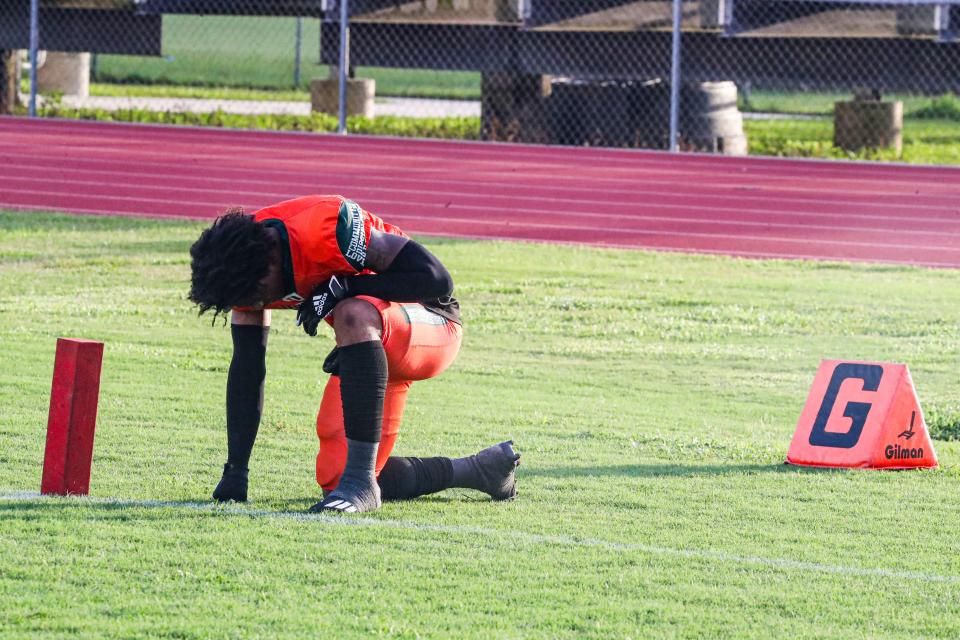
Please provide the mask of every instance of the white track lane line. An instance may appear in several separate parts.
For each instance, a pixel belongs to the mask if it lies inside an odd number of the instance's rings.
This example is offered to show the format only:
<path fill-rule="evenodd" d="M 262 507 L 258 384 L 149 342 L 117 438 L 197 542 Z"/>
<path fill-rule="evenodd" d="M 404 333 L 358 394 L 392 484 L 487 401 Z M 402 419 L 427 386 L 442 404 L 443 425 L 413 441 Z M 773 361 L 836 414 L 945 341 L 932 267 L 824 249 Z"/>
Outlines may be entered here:
<path fill-rule="evenodd" d="M 798 177 L 785 171 L 767 175 L 744 168 L 713 171 L 697 167 L 690 169 L 675 163 L 669 166 L 650 166 L 631 164 L 621 166 L 606 164 L 576 167 L 568 161 L 551 161 L 547 163 L 523 162 L 525 172 L 546 177 L 555 177 L 558 170 L 576 170 L 579 177 L 584 178 L 590 176 L 594 187 L 617 182 L 632 184 L 641 176 L 647 179 L 662 178 L 661 183 L 688 189 L 691 183 L 702 184 L 706 178 L 716 178 L 726 184 L 733 180 L 745 181 L 752 186 L 778 187 L 809 193 L 844 193 L 852 191 L 877 196 L 914 194 L 917 189 L 932 190 L 928 195 L 947 198 L 960 192 L 946 177 L 934 178 L 929 182 L 913 179 L 902 183 L 886 175 L 848 176 L 837 171 L 802 182 L 808 175 Z M 55 153 L 67 151 L 82 152 L 91 159 L 112 160 L 118 150 L 124 152 L 124 162 L 154 161 L 159 158 L 171 158 L 175 162 L 207 160 L 224 167 L 237 164 L 237 157 L 250 157 L 271 167 L 286 166 L 301 168 L 306 163 L 317 162 L 318 154 L 328 154 L 333 151 L 327 144 L 293 149 L 267 149 L 261 144 L 232 145 L 219 151 L 199 150 L 196 140 L 176 140 L 159 148 L 141 141 L 126 145 L 121 141 L 105 141 L 92 138 L 88 144 L 74 138 L 65 141 L 58 136 L 47 143 L 40 137 L 24 134 L 20 141 L 7 136 L 0 140 L 0 149 L 41 148 Z M 387 153 L 363 156 L 351 153 L 337 164 L 341 170 L 372 170 L 393 173 L 403 166 L 405 171 L 436 173 L 437 166 L 411 167 L 409 163 L 409 150 L 391 150 Z M 473 163 L 469 168 L 470 173 L 479 177 L 492 178 L 497 176 L 516 177 L 514 172 L 503 169 L 503 156 Z M 447 161 L 440 155 L 431 155 L 424 158 L 434 163 Z M 895 191 L 884 190 L 895 185 L 901 187 Z M 509 160 L 517 162 L 511 153 Z M 363 158 L 351 162 L 352 157 Z"/>
<path fill-rule="evenodd" d="M 615 553 L 637 553 L 656 556 L 677 557 L 728 564 L 752 565 L 787 571 L 801 571 L 857 577 L 874 577 L 954 584 L 960 584 L 960 576 L 881 568 L 860 567 L 849 565 L 835 565 L 782 558 L 740 555 L 706 549 L 684 549 L 561 535 L 544 535 L 512 530 L 501 530 L 465 525 L 436 525 L 410 521 L 336 515 L 262 510 L 209 503 L 144 500 L 127 500 L 114 498 L 72 497 L 67 499 L 53 498 L 72 505 L 103 504 L 135 508 L 179 509 L 208 513 L 214 516 L 222 515 L 261 518 L 289 519 L 304 522 L 316 522 L 324 525 L 357 526 L 505 539 L 519 543 L 603 549 Z M 0 502 L 34 502 L 51 500 L 46 496 L 29 492 L 9 492 L 0 494 Z"/>
<path fill-rule="evenodd" d="M 317 162 L 316 150 L 277 153 L 277 157 L 267 157 L 261 147 L 243 148 L 235 151 L 201 152 L 193 145 L 185 152 L 169 148 L 158 149 L 140 144 L 132 152 L 121 145 L 110 147 L 99 141 L 88 146 L 71 139 L 68 143 L 61 140 L 40 147 L 36 139 L 19 144 L 0 137 L 0 153 L 6 156 L 20 156 L 31 159 L 44 158 L 63 163 L 65 153 L 76 152 L 75 161 L 88 159 L 98 162 L 118 163 L 122 166 L 139 165 L 170 165 L 182 167 L 185 162 L 210 161 L 219 173 L 268 167 L 271 173 L 284 170 L 303 175 L 304 167 Z M 671 167 L 650 168 L 628 167 L 621 170 L 605 170 L 605 175 L 592 177 L 591 186 L 608 191 L 611 184 L 621 184 L 626 189 L 635 190 L 638 185 L 658 185 L 683 190 L 696 183 L 701 189 L 714 185 L 728 190 L 738 183 L 746 196 L 768 188 L 798 192 L 803 195 L 826 194 L 832 200 L 852 191 L 879 199 L 886 195 L 915 195 L 918 202 L 925 197 L 941 199 L 947 202 L 960 191 L 945 179 L 928 185 L 912 182 L 888 191 L 895 183 L 887 178 L 867 189 L 862 189 L 864 180 L 852 178 L 833 187 L 823 188 L 825 181 L 820 179 L 808 184 L 797 184 L 796 178 L 779 177 L 763 181 L 754 175 L 718 173 L 698 171 L 695 176 L 687 176 Z M 459 182 L 445 173 L 438 175 L 438 168 L 429 162 L 424 166 L 414 166 L 386 157 L 367 157 L 360 161 L 338 163 L 338 171 L 359 171 L 365 175 L 373 168 L 391 174 L 423 174 L 438 184 Z M 510 169 L 504 169 L 502 163 L 482 168 L 471 167 L 469 173 L 475 178 L 515 180 L 518 174 Z M 572 171 L 576 168 L 565 162 L 539 173 L 529 168 L 525 173 L 533 178 L 554 179 L 558 170 Z M 244 158 L 254 158 L 262 165 L 255 167 L 246 162 L 238 168 L 236 158 L 238 153 Z M 581 168 L 576 174 L 583 179 L 588 168 Z M 917 195 L 918 188 L 935 192 Z M 117 158 L 117 151 L 126 151 L 125 158 Z M 567 187 L 583 192 L 583 186 Z M 858 189 L 854 189 L 849 182 L 855 182 Z M 23 152 L 30 147 L 31 153 Z"/>
<path fill-rule="evenodd" d="M 899 215 L 885 215 L 881 212 L 874 213 L 812 212 L 771 208 L 728 206 L 669 203 L 643 204 L 643 210 L 660 210 L 703 211 L 698 217 L 684 216 L 652 216 L 637 210 L 634 202 L 630 201 L 616 205 L 616 213 L 585 210 L 583 199 L 483 194 L 478 183 L 476 191 L 433 190 L 430 195 L 438 198 L 467 199 L 484 198 L 488 201 L 483 206 L 454 204 L 454 206 L 490 209 L 494 200 L 505 200 L 504 209 L 551 214 L 558 219 L 575 216 L 631 220 L 650 219 L 707 221 L 717 224 L 750 224 L 804 228 L 821 228 L 827 230 L 861 230 L 865 227 L 845 227 L 834 225 L 817 225 L 812 227 L 804 223 L 775 223 L 762 220 L 750 221 L 730 221 L 715 218 L 715 212 L 730 212 L 760 216 L 771 216 L 792 219 L 825 218 L 844 218 L 853 220 L 899 222 L 905 225 L 918 222 L 956 226 L 960 224 L 955 215 L 948 217 L 927 217 L 909 216 L 903 213 L 904 205 L 900 205 Z M 152 191 L 194 193 L 235 200 L 246 198 L 287 198 L 296 182 L 243 180 L 244 186 L 239 188 L 228 180 L 210 178 L 210 186 L 198 187 L 162 185 L 136 185 L 145 194 Z M 173 183 L 183 176 L 88 170 L 74 166 L 70 171 L 94 174 L 90 179 L 75 179 L 59 178 L 54 185 L 103 186 L 104 178 L 114 176 L 135 184 L 135 179 L 145 175 L 157 180 L 169 177 Z M 363 185 L 352 190 L 367 193 L 384 193 L 387 199 L 382 198 L 377 202 L 396 202 L 390 197 L 399 194 L 422 195 L 423 188 L 383 187 Z M 530 201 L 536 204 L 550 203 L 569 206 L 569 210 L 534 208 L 517 209 L 517 202 Z M 18 187 L 33 183 L 49 185 L 49 177 L 16 177 Z M 29 194 L 48 193 L 40 188 L 4 188 L 2 192 Z M 932 231 L 888 230 L 897 233 L 929 233 L 942 236 L 946 229 Z M 643 196 L 676 196 L 665 192 L 642 191 Z M 873 206 L 863 204 L 864 211 Z M 308 186 L 317 187 L 315 180 Z M 365 197 L 365 201 L 372 201 L 372 197 Z M 65 194 L 77 192 L 64 190 Z M 257 184 L 263 185 L 258 191 Z"/>
<path fill-rule="evenodd" d="M 888 242 L 865 242 L 812 238 L 797 238 L 781 235 L 757 235 L 722 233 L 689 232 L 676 230 L 640 229 L 626 229 L 618 232 L 622 236 L 694 238 L 728 240 L 736 242 L 749 242 L 799 244 L 806 246 L 828 246 L 947 252 L 960 251 L 960 245 L 922 244 L 898 242 L 892 236 Z M 504 222 L 485 220 L 473 217 L 460 217 L 448 215 L 423 216 L 398 213 L 392 213 L 387 217 L 396 221 L 407 220 L 454 223 L 471 224 L 482 227 L 504 227 Z M 100 200 L 179 206 L 206 206 L 214 210 L 214 202 L 195 201 L 183 201 L 139 195 L 133 196 L 104 195 L 88 196 Z M 513 222 L 509 227 L 542 230 L 573 231 L 596 231 L 596 226 L 577 224 L 562 224 L 547 222 Z M 1 193 L 43 196 L 66 196 L 70 194 L 61 191 L 4 189 Z M 484 211 L 485 207 L 472 205 L 455 205 L 442 210 L 471 210 Z M 539 214 L 544 210 L 522 208 L 514 208 L 515 213 Z M 938 235 L 932 232 L 923 232 L 942 240 L 956 234 L 945 233 Z M 856 257 L 839 256 L 826 258 L 834 260 L 856 260 Z M 381 205 L 385 203 L 375 199 L 368 199 L 364 202 Z M 454 237 L 463 237 L 459 232 L 446 234 Z M 761 228 L 780 226 L 759 224 Z M 18 206 L 4 203 L 3 207 Z M 439 209 L 439 205 L 432 205 L 432 209 Z M 698 249 L 689 249 L 695 253 L 700 253 Z M 499 233 L 495 238 L 504 239 Z"/>
<path fill-rule="evenodd" d="M 882 204 L 883 192 L 874 189 L 869 195 L 877 200 L 875 204 L 868 204 L 848 201 L 840 199 L 845 191 L 831 191 L 829 198 L 797 198 L 778 195 L 774 197 L 764 194 L 764 187 L 752 187 L 735 194 L 711 193 L 693 194 L 692 197 L 734 201 L 756 199 L 762 202 L 775 202 L 782 197 L 786 202 L 822 204 L 834 203 L 845 206 L 882 207 L 887 206 L 902 214 L 905 206 L 912 211 L 916 209 L 929 208 L 949 212 L 955 211 L 955 206 L 948 204 L 950 195 L 946 194 L 928 194 L 933 198 L 943 201 L 935 205 L 927 205 L 920 202 L 924 196 L 915 196 L 917 202 L 908 204 Z M 483 186 L 481 182 L 456 180 L 435 175 L 435 170 L 406 167 L 401 170 L 394 166 L 392 183 L 411 181 L 421 182 L 428 178 L 441 193 L 449 185 L 449 191 L 460 186 L 467 187 L 463 193 L 471 194 L 476 193 L 473 189 Z M 628 194 L 649 193 L 656 195 L 676 195 L 691 186 L 688 181 L 650 180 L 633 177 L 626 180 L 629 190 L 611 190 L 605 187 L 605 191 Z M 287 175 L 294 179 L 308 179 L 310 175 L 302 170 L 303 160 L 291 161 L 299 170 L 289 170 L 281 169 L 282 161 L 266 163 L 270 175 Z M 161 177 L 163 168 L 172 168 L 183 169 L 183 159 L 177 162 L 138 161 L 133 164 L 143 169 L 153 167 L 152 177 Z M 226 179 L 231 174 L 249 174 L 263 168 L 247 165 L 238 168 L 228 163 L 216 168 L 219 174 L 211 179 Z M 33 161 L 40 159 L 63 162 L 63 158 L 57 155 L 45 156 L 38 154 L 21 154 L 4 152 L 2 141 L 0 141 L 0 154 L 8 158 L 19 157 Z M 576 194 L 583 193 L 584 187 L 565 187 L 559 184 L 554 191 L 570 190 L 574 197 L 568 198 L 532 198 L 542 201 L 571 201 L 582 202 L 582 198 L 575 198 Z M 101 159 L 90 158 L 91 162 L 116 164 L 122 167 L 131 167 L 131 160 Z M 774 187 L 779 190 L 796 191 L 803 195 L 815 195 L 819 190 L 810 187 L 796 188 Z M 495 178 L 501 177 L 516 178 L 515 174 L 508 171 L 484 173 L 484 177 Z M 912 195 L 915 189 L 911 189 L 909 194 L 905 191 L 889 192 L 900 197 Z M 673 186 L 678 188 L 658 191 L 650 190 L 650 186 L 665 187 Z M 82 163 L 91 156 L 89 156 L 74 158 L 75 163 Z M 702 175 L 696 182 L 701 187 L 707 186 Z M 722 188 L 729 191 L 732 184 L 728 181 L 723 183 Z M 883 214 L 875 213 L 850 215 L 878 216 Z M 104 175 L 110 175 L 110 171 L 97 170 Z M 948 216 L 939 220 L 950 220 L 953 216 Z M 424 177 L 416 178 L 419 173 L 424 173 Z M 248 184 L 248 178 L 244 177 L 243 183 Z M 340 171 L 344 172 L 344 166 L 339 166 Z M 196 160 L 196 156 L 190 156 L 190 160 Z M 361 175 L 353 179 L 362 179 Z M 639 187 L 645 188 L 638 192 Z M 290 157 L 285 160 L 291 162 Z"/>
<path fill-rule="evenodd" d="M 469 240 L 517 242 L 521 243 L 595 247 L 628 250 L 643 250 L 661 253 L 672 253 L 767 259 L 825 261 L 834 262 L 853 262 L 863 264 L 873 264 L 954 269 L 960 265 L 952 261 L 906 260 L 888 260 L 877 258 L 849 258 L 800 253 L 785 253 L 739 250 L 705 249 L 692 250 L 683 246 L 670 246 L 646 244 L 632 244 L 609 242 L 586 242 L 552 239 L 540 239 L 521 236 L 499 234 L 495 236 L 477 234 L 438 232 L 416 230 L 413 235 L 428 237 L 451 238 Z M 127 211 L 82 208 L 78 207 L 58 207 L 57 212 L 91 215 L 130 217 L 134 219 L 167 219 L 187 221 L 198 221 L 197 216 L 165 213 L 152 213 L 141 215 L 134 215 Z M 8 209 L 18 211 L 37 211 L 37 206 L 11 205 L 3 205 Z"/>
<path fill-rule="evenodd" d="M 670 246 L 647 244 L 632 244 L 609 242 L 582 242 L 569 240 L 541 239 L 505 234 L 494 236 L 477 234 L 438 232 L 415 230 L 414 236 L 462 239 L 466 240 L 499 241 L 539 244 L 594 247 L 629 250 L 642 250 L 660 253 L 677 253 L 691 255 L 712 255 L 724 257 L 737 257 L 763 259 L 825 261 L 832 262 L 854 262 L 860 264 L 872 264 L 953 269 L 960 267 L 960 264 L 950 261 L 906 260 L 888 260 L 877 258 L 849 258 L 800 253 L 784 253 L 742 250 L 702 249 L 692 250 L 684 246 Z M 127 217 L 135 219 L 167 219 L 187 221 L 197 221 L 197 216 L 165 213 L 152 213 L 141 216 L 125 211 L 72 207 L 68 208 L 60 207 L 56 211 L 77 214 Z M 8 210 L 36 212 L 37 206 L 4 205 Z"/>
<path fill-rule="evenodd" d="M 648 207 L 662 209 L 704 209 L 704 216 L 713 211 L 730 211 L 787 217 L 842 218 L 909 223 L 920 222 L 957 224 L 956 205 L 889 204 L 881 202 L 867 203 L 854 201 L 755 196 L 718 194 L 702 195 L 722 204 L 702 205 L 696 200 L 691 203 L 652 203 Z M 193 182 L 202 181 L 208 186 L 200 187 L 168 186 L 184 178 L 182 173 L 106 170 L 73 166 L 68 169 L 58 168 L 61 176 L 66 170 L 73 174 L 89 174 L 89 180 L 59 179 L 58 183 L 83 183 L 93 180 L 99 186 L 110 180 L 133 184 L 145 177 L 158 182 L 169 181 L 165 188 L 174 188 L 178 191 L 198 191 L 230 194 L 234 199 L 243 195 L 272 193 L 276 190 L 283 190 L 283 197 L 289 196 L 291 187 L 301 191 L 316 190 L 320 183 L 307 175 L 285 172 L 282 179 L 233 178 L 212 176 L 203 178 L 189 177 Z M 490 194 L 488 185 L 478 182 L 455 181 L 445 180 L 443 189 L 438 182 L 431 186 L 431 195 L 438 197 L 461 198 L 485 198 L 491 201 L 502 200 L 511 206 L 518 202 L 528 201 L 566 206 L 577 213 L 584 205 L 583 197 L 529 196 L 520 193 Z M 344 184 L 354 182 L 363 184 L 351 191 L 361 190 L 365 193 L 402 194 L 422 194 L 426 178 L 410 179 L 396 175 L 391 177 L 390 184 L 403 186 L 380 186 L 375 182 L 367 184 L 362 177 L 346 174 L 324 176 L 326 181 Z M 618 191 L 627 198 L 615 204 L 618 208 L 635 201 L 640 196 L 681 198 L 677 191 L 643 189 L 634 191 Z M 20 162 L 13 172 L 20 171 L 27 175 L 13 177 L 19 185 L 24 182 L 49 182 L 49 178 L 36 178 L 36 172 L 49 169 L 40 163 L 32 167 Z M 802 210 L 802 205 L 811 205 L 861 208 L 860 212 L 813 212 Z M 727 202 L 756 201 L 760 206 L 726 206 Z M 914 211 L 944 212 L 941 216 L 915 216 Z M 798 207 L 792 209 L 768 208 L 770 204 L 782 203 Z M 556 216 L 566 215 L 563 210 L 554 209 Z M 543 185 L 532 185 L 534 189 L 543 189 Z M 885 213 L 884 208 L 893 209 L 892 213 Z M 614 191 L 606 190 L 605 195 L 609 196 Z M 604 201 L 590 201 L 595 205 Z M 237 186 L 238 180 L 242 182 L 242 187 Z M 583 193 L 573 188 L 574 193 Z M 559 187 L 553 193 L 563 190 Z"/>
<path fill-rule="evenodd" d="M 150 153 L 167 152 L 179 146 L 211 142 L 230 147 L 222 153 L 232 154 L 236 151 L 269 146 L 279 155 L 302 151 L 350 156 L 376 155 L 389 160 L 406 161 L 411 144 L 423 149 L 441 149 L 441 154 L 454 147 L 469 163 L 498 165 L 503 162 L 503 150 L 481 141 L 415 140 L 385 136 L 354 135 L 349 137 L 305 133 L 238 130 L 166 125 L 134 126 L 128 128 L 158 139 L 117 135 L 131 133 L 123 130 L 127 123 L 90 123 L 85 127 L 55 128 L 48 123 L 29 123 L 40 131 L 20 129 L 5 132 L 0 122 L 0 130 L 6 138 L 25 137 L 34 145 L 47 139 L 54 144 L 62 144 L 63 135 L 70 135 L 70 145 L 81 144 L 102 148 L 105 141 L 113 145 L 149 149 Z M 818 183 L 837 181 L 874 182 L 878 186 L 903 181 L 911 187 L 926 185 L 941 187 L 955 175 L 955 168 L 904 164 L 766 157 L 740 158 L 721 158 L 706 154 L 685 154 L 674 161 L 672 167 L 663 167 L 664 152 L 651 150 L 596 148 L 591 150 L 575 149 L 581 162 L 601 161 L 605 171 L 634 171 L 639 167 L 645 171 L 698 178 L 704 175 L 730 176 L 749 172 L 751 177 L 785 178 L 795 182 L 798 169 Z M 569 165 L 568 161 L 558 162 L 554 151 L 527 145 L 510 145 L 509 158 L 514 161 L 525 160 L 525 167 L 549 170 Z"/>

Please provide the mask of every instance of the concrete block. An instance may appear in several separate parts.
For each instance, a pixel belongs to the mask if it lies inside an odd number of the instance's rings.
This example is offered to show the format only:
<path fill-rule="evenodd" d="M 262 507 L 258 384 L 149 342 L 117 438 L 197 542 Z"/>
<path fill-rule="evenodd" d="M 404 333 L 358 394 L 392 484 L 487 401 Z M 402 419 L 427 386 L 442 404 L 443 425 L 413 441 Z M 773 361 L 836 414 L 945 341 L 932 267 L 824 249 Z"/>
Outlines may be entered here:
<path fill-rule="evenodd" d="M 355 116 L 359 115 L 368 118 L 374 118 L 375 80 L 366 78 L 352 78 L 347 80 L 346 112 L 348 116 Z M 314 79 L 311 83 L 311 103 L 313 111 L 337 115 L 339 111 L 339 81 L 336 77 L 331 79 Z"/>
<path fill-rule="evenodd" d="M 37 73 L 38 91 L 42 93 L 61 93 L 65 95 L 81 97 L 89 97 L 90 66 L 91 58 L 91 53 L 60 52 L 48 51 L 44 63 L 38 68 Z"/>
<path fill-rule="evenodd" d="M 879 100 L 855 100 L 835 103 L 834 145 L 842 149 L 855 152 L 865 148 L 893 148 L 899 156 L 902 150 L 903 104 L 899 101 L 884 102 Z"/>

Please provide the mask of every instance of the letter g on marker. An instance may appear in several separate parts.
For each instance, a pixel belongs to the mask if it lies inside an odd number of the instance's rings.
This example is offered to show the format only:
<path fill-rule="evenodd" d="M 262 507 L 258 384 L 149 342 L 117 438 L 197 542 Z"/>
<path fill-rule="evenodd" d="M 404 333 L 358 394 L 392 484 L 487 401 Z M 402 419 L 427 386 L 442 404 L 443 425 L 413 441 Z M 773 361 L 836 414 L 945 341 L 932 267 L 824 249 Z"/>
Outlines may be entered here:
<path fill-rule="evenodd" d="M 848 379 L 858 379 L 863 381 L 863 391 L 877 391 L 883 374 L 883 367 L 869 364 L 841 363 L 835 367 L 809 437 L 809 443 L 814 446 L 841 448 L 853 448 L 859 440 L 872 404 L 863 402 L 847 402 L 842 415 L 853 420 L 850 429 L 846 432 L 826 432 L 826 426 L 836 401 L 842 383 Z"/>

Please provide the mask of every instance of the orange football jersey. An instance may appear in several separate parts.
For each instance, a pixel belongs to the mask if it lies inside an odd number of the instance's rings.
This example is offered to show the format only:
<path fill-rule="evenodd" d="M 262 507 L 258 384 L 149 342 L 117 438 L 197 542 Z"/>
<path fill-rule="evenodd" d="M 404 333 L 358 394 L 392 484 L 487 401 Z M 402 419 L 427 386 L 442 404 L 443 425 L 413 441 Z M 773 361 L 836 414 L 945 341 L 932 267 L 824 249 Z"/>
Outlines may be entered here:
<path fill-rule="evenodd" d="M 278 203 L 261 209 L 254 214 L 254 219 L 278 230 L 285 244 L 283 272 L 289 292 L 282 300 L 269 304 L 267 308 L 293 308 L 333 275 L 351 275 L 365 272 L 366 253 L 372 229 L 407 237 L 403 231 L 362 208 L 354 202 L 338 195 L 310 195 Z"/>

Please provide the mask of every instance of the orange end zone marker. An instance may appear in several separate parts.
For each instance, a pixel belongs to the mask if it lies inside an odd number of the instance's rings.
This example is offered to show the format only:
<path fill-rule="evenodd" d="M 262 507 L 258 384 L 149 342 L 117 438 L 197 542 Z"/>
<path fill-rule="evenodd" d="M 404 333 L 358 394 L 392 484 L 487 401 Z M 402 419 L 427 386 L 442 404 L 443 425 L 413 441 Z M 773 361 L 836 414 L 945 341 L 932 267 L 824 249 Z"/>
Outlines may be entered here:
<path fill-rule="evenodd" d="M 902 469 L 938 466 L 937 459 L 910 374 L 906 366 L 901 364 L 823 360 L 820 365 L 801 415 L 786 459 L 786 463 L 811 466 Z"/>
<path fill-rule="evenodd" d="M 66 495 L 70 494 L 87 495 L 89 485 L 104 343 L 87 340 L 58 338 L 52 384 L 41 490 L 42 494 Z"/>

